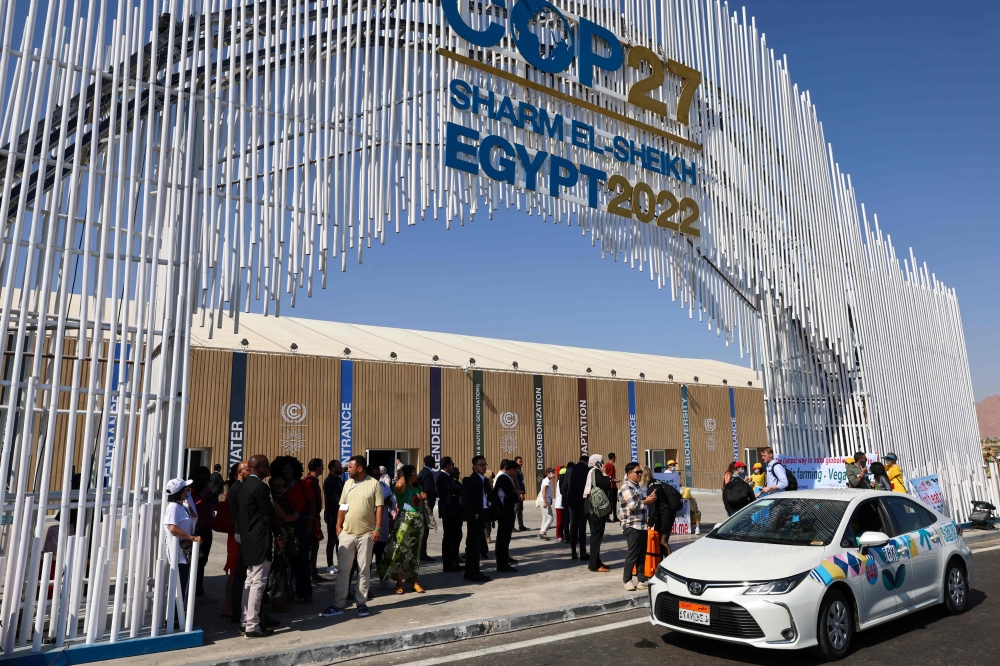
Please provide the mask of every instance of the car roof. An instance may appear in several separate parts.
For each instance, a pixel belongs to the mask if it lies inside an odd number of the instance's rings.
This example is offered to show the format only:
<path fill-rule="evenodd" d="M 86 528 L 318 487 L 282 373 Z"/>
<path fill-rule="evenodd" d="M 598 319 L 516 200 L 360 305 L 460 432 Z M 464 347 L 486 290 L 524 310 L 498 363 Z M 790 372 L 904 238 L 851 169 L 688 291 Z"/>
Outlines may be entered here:
<path fill-rule="evenodd" d="M 898 495 L 900 494 L 887 491 L 864 489 L 832 488 L 823 488 L 821 489 L 810 489 L 784 492 L 769 496 L 762 497 L 772 497 L 776 499 L 782 497 L 806 497 L 814 499 L 820 499 L 844 501 L 849 501 L 874 497 Z"/>

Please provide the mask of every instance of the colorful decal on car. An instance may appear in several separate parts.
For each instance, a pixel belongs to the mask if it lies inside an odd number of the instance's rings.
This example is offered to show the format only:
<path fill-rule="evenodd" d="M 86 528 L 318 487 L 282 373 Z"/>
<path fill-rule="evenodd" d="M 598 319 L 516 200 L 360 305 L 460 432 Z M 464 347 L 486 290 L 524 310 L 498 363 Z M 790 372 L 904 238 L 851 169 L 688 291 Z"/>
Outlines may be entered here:
<path fill-rule="evenodd" d="M 895 589 L 899 589 L 903 584 L 905 579 L 906 569 L 905 563 L 900 565 L 895 571 L 895 575 L 891 569 L 883 569 L 882 574 L 883 583 L 886 590 L 891 592 Z"/>
<path fill-rule="evenodd" d="M 878 574 L 879 570 L 875 558 L 869 558 L 866 558 L 865 567 L 865 573 L 866 579 L 869 585 L 875 585 L 879 578 Z"/>
<path fill-rule="evenodd" d="M 842 580 L 857 577 L 866 571 L 865 563 L 868 558 L 857 553 L 847 552 L 826 558 L 815 569 L 810 572 L 810 577 L 826 586 L 830 585 L 834 580 Z"/>
<path fill-rule="evenodd" d="M 957 525 L 953 522 L 938 526 L 940 533 L 945 542 L 952 543 L 958 539 Z"/>

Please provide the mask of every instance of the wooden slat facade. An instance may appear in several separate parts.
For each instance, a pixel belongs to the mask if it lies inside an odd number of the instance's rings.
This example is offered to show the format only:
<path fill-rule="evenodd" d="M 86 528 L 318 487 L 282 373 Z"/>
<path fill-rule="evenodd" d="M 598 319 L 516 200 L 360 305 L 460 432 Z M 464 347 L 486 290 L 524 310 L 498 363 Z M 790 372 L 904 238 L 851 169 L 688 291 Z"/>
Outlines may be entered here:
<path fill-rule="evenodd" d="M 340 359 L 288 354 L 249 353 L 246 412 L 246 454 L 297 455 L 304 463 L 315 456 L 327 460 L 339 456 Z M 430 385 L 427 365 L 366 361 L 354 361 L 354 452 L 362 454 L 371 449 L 408 449 L 411 461 L 419 467 L 421 458 L 429 453 Z M 484 372 L 484 452 L 494 472 L 502 458 L 524 457 L 529 498 L 534 498 L 533 465 L 535 457 L 533 382 L 531 373 L 488 371 Z M 188 446 L 210 448 L 209 465 L 226 460 L 232 352 L 192 349 Z M 692 469 L 722 473 L 732 458 L 732 446 L 728 387 L 689 384 Z M 676 450 L 683 468 L 683 435 L 680 384 L 635 381 L 639 460 L 645 460 L 645 450 Z M 631 458 L 627 380 L 587 377 L 590 453 L 616 452 L 620 469 Z M 543 376 L 545 465 L 555 467 L 580 458 L 578 378 L 554 375 Z M 453 367 L 442 368 L 442 455 L 451 456 L 464 475 L 469 473 L 473 446 L 472 419 L 472 374 Z M 763 391 L 738 387 L 736 397 L 739 449 L 766 446 Z M 291 403 L 305 405 L 307 415 L 300 428 L 305 438 L 301 449 L 293 452 L 282 445 L 282 432 L 288 428 L 281 415 L 282 406 Z M 505 429 L 501 422 L 504 411 L 517 415 L 517 426 Z M 712 434 L 706 428 L 706 420 L 712 418 L 716 427 Z M 715 450 L 710 450 L 709 433 L 715 436 Z"/>

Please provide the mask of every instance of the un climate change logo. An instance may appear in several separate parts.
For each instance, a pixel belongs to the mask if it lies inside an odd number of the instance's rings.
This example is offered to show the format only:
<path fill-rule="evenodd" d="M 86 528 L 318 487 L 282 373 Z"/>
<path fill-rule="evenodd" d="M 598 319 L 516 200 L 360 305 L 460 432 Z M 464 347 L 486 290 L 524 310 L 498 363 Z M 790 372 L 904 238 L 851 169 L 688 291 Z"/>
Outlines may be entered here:
<path fill-rule="evenodd" d="M 307 411 L 305 406 L 301 404 L 292 403 L 283 405 L 281 411 L 281 415 L 285 422 L 289 424 L 300 424 L 305 420 Z"/>
<path fill-rule="evenodd" d="M 511 11 L 509 21 L 510 31 L 518 50 L 532 66 L 549 73 L 556 73 L 567 69 L 573 61 L 575 53 L 574 34 L 570 23 L 555 6 L 546 0 L 518 0 Z M 538 33 L 533 31 L 532 27 L 548 31 L 552 38 L 547 40 L 548 44 L 543 46 Z"/>

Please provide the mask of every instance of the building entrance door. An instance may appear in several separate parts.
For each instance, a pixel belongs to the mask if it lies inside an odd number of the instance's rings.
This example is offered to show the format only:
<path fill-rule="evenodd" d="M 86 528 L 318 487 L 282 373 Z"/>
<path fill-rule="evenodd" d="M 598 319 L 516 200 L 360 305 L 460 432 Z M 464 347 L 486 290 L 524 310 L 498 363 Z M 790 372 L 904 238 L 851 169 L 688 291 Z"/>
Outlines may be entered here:
<path fill-rule="evenodd" d="M 404 464 L 410 464 L 410 452 L 406 450 L 380 449 L 368 449 L 366 452 L 366 458 L 369 465 L 385 468 L 391 477 L 395 477 L 397 459 Z"/>

